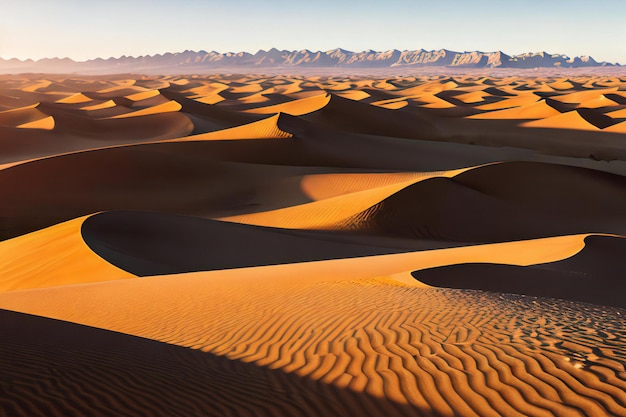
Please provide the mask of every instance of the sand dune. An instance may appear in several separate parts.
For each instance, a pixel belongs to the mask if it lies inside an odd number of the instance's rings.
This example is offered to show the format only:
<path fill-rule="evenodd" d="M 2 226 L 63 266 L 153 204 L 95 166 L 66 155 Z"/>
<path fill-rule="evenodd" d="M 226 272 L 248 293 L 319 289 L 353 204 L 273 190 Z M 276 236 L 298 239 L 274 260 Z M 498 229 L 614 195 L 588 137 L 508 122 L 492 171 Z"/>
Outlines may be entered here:
<path fill-rule="evenodd" d="M 116 209 L 160 210 L 185 214 L 205 214 L 246 210 L 251 204 L 256 210 L 311 200 L 301 193 L 297 177 L 316 170 L 220 162 L 217 158 L 221 141 L 199 140 L 101 149 L 96 151 L 73 153 L 17 165 L 0 171 L 0 184 L 6 192 L 1 210 L 3 218 L 13 218 L 2 229 L 4 239 L 98 211 Z M 44 206 L 52 208 L 34 216 L 31 211 Z M 270 189 L 281 185 L 277 193 L 265 195 Z M 255 152 L 255 147 L 245 147 L 244 151 Z M 208 159 L 212 150 L 217 154 Z M 205 192 L 198 193 L 198 186 Z"/>
<path fill-rule="evenodd" d="M 481 416 L 484 412 L 534 414 L 541 410 L 559 415 L 570 415 L 578 409 L 585 414 L 622 413 L 623 381 L 615 369 L 624 353 L 618 344 L 595 333 L 591 340 L 585 329 L 602 326 L 604 334 L 619 338 L 620 319 L 613 316 L 620 311 L 587 307 L 584 313 L 589 321 L 570 321 L 578 315 L 561 302 L 426 289 L 404 285 L 383 279 L 366 279 L 386 268 L 402 268 L 395 259 L 415 254 L 387 255 L 390 262 L 378 262 L 365 265 L 349 260 L 325 261 L 330 264 L 344 263 L 344 269 L 329 268 L 334 274 L 321 274 L 306 263 L 300 266 L 253 268 L 249 274 L 216 272 L 55 288 L 39 291 L 20 291 L 0 295 L 0 306 L 20 310 L 26 300 L 32 307 L 28 309 L 38 314 L 190 347 L 231 360 L 274 369 L 339 388 L 365 393 L 427 412 Z M 578 247 L 583 237 L 561 240 L 568 246 Z M 310 271 L 293 280 L 294 272 L 306 267 Z M 479 252 L 478 248 L 459 248 L 446 251 Z M 104 313 L 98 306 L 106 299 L 110 310 Z M 537 251 L 535 260 L 546 259 L 545 251 Z M 542 327 L 536 322 L 537 314 L 546 322 Z M 504 251 L 500 254 L 514 253 L 519 258 L 521 251 Z M 483 372 L 489 372 L 482 378 L 469 377 Z M 526 395 L 538 390 L 544 394 L 540 396 Z M 546 242 L 545 249 L 560 246 Z M 560 324 L 564 319 L 571 323 L 566 327 Z M 362 274 L 374 265 L 376 270 Z M 143 294 L 139 300 L 132 294 Z M 51 301 L 37 302 L 42 297 Z"/>
<path fill-rule="evenodd" d="M 89 111 L 100 110 L 108 108 L 115 107 L 117 104 L 112 100 L 108 100 L 104 101 L 101 101 L 103 102 L 97 104 L 81 107 L 81 110 Z"/>
<path fill-rule="evenodd" d="M 587 91 L 579 91 L 571 93 L 554 96 L 552 98 L 555 100 L 566 103 L 582 103 L 593 100 L 598 99 L 605 94 L 617 93 L 618 87 L 614 88 L 606 89 L 591 89 Z"/>
<path fill-rule="evenodd" d="M 166 139 L 177 138 L 193 131 L 193 123 L 188 117 L 181 113 L 154 114 L 134 118 L 99 120 L 92 119 L 64 112 L 54 112 L 54 116 L 50 116 L 19 126 L 17 130 L 0 126 L 0 148 L 3 152 L 0 156 L 0 163 L 6 164 L 10 163 L 14 164 L 39 158 L 83 150 L 96 149 L 115 145 L 157 141 Z"/>
<path fill-rule="evenodd" d="M 274 227 L 281 227 L 307 229 L 333 229 L 342 228 L 357 229 L 360 223 L 367 220 L 367 214 L 362 214 L 378 203 L 401 190 L 414 184 L 432 178 L 440 177 L 449 178 L 465 170 L 461 169 L 447 172 L 423 173 L 415 173 L 411 179 L 390 184 L 353 192 L 348 192 L 313 202 L 266 212 L 261 212 L 221 218 L 221 220 L 250 224 Z M 305 186 L 311 186 L 309 181 Z"/>
<path fill-rule="evenodd" d="M 597 131 L 598 127 L 589 122 L 581 116 L 579 112 L 575 111 L 571 111 L 565 113 L 539 120 L 523 123 L 522 125 L 526 127 L 553 128 Z"/>
<path fill-rule="evenodd" d="M 326 106 L 330 100 L 330 96 L 327 94 L 322 94 L 318 96 L 314 96 L 279 104 L 247 110 L 247 112 L 253 113 L 266 114 L 284 113 L 297 116 L 313 112 Z"/>
<path fill-rule="evenodd" d="M 595 108 L 620 107 L 621 104 L 608 98 L 606 94 L 594 99 L 581 102 L 577 107 L 582 108 Z"/>
<path fill-rule="evenodd" d="M 470 118 L 483 119 L 538 119 L 545 120 L 546 124 L 550 118 L 558 116 L 561 114 L 559 111 L 547 104 L 545 100 L 538 101 L 533 101 L 532 104 L 492 111 L 469 116 Z M 485 105 L 480 107 L 485 110 Z"/>
<path fill-rule="evenodd" d="M 92 101 L 92 99 L 81 93 L 77 93 L 71 95 L 67 97 L 56 101 L 56 103 L 71 104 L 83 104 Z"/>
<path fill-rule="evenodd" d="M 585 248 L 573 257 L 561 261 L 524 267 L 500 264 L 480 263 L 466 264 L 462 263 L 418 271 L 413 274 L 417 280 L 434 286 L 452 288 L 479 289 L 499 292 L 525 294 L 537 296 L 562 298 L 625 308 L 626 304 L 623 295 L 626 285 L 623 281 L 614 279 L 615 276 L 623 276 L 625 264 L 619 260 L 626 246 L 626 240 L 622 238 L 603 236 L 590 236 L 585 239 Z"/>
<path fill-rule="evenodd" d="M 172 100 L 165 103 L 135 111 L 111 117 L 112 118 L 121 118 L 142 116 L 169 112 L 177 112 L 182 109 L 181 105 L 175 101 Z"/>
<path fill-rule="evenodd" d="M 7 126 L 16 127 L 31 123 L 48 117 L 48 115 L 37 109 L 38 104 L 36 104 L 15 109 L 7 110 L 0 112 L 0 125 Z"/>
<path fill-rule="evenodd" d="M 402 252 L 418 249 L 432 249 L 443 246 L 441 242 L 374 241 L 357 237 L 346 233 L 286 230 L 281 228 L 266 228 L 185 216 L 157 213 L 120 211 L 102 213 L 86 218 L 81 227 L 81 233 L 86 244 L 101 257 L 127 271 L 140 276 L 227 269 L 344 258 Z"/>
<path fill-rule="evenodd" d="M 508 98 L 492 103 L 477 106 L 478 109 L 483 110 L 500 110 L 517 107 L 526 106 L 536 103 L 540 98 L 533 94 L 523 94 L 516 97 Z"/>
<path fill-rule="evenodd" d="M 55 120 L 52 116 L 48 116 L 37 120 L 21 124 L 17 126 L 18 128 L 31 129 L 53 130 L 55 126 Z"/>
<path fill-rule="evenodd" d="M 396 110 L 373 107 L 369 105 L 337 96 L 331 96 L 330 100 L 325 107 L 304 117 L 307 121 L 339 128 L 346 131 L 360 133 L 421 139 L 433 139 L 439 136 L 433 122 L 419 114 L 403 112 L 402 110 Z"/>
<path fill-rule="evenodd" d="M 0 257 L 4 260 L 0 273 L 2 277 L 0 284 L 0 292 L 24 289 L 67 285 L 116 279 L 130 278 L 134 276 L 109 264 L 92 252 L 82 239 L 81 228 L 85 218 L 79 218 L 9 240 L 0 242 Z"/>
<path fill-rule="evenodd" d="M 335 95 L 345 98 L 357 101 L 365 99 L 371 96 L 370 95 L 370 94 L 366 92 L 359 90 L 349 90 L 349 91 L 338 93 Z"/>
<path fill-rule="evenodd" d="M 291 133 L 281 130 L 278 124 L 279 115 L 274 115 L 261 120 L 238 126 L 201 134 L 172 139 L 172 141 L 207 140 L 232 140 L 255 139 L 275 139 L 288 138 L 293 137 Z"/>
<path fill-rule="evenodd" d="M 606 113 L 606 115 L 615 119 L 626 119 L 626 108 L 622 108 L 624 109 L 621 109 L 613 111 Z"/>
<path fill-rule="evenodd" d="M 612 76 L 567 76 L 559 68 L 530 77 L 471 74 L 362 76 L 321 74 L 305 76 L 227 74 L 176 76 L 93 76 L 25 74 L 0 77 L 0 393 L 0 415 L 13 417 L 85 415 L 224 416 L 626 416 L 626 347 L 624 289 L 626 230 L 626 79 Z"/>
<path fill-rule="evenodd" d="M 160 93 L 158 89 L 149 89 L 151 90 L 136 93 L 125 96 L 125 98 L 126 98 L 134 102 L 137 102 L 146 100 L 160 95 Z"/>
<path fill-rule="evenodd" d="M 488 242 L 585 232 L 590 231 L 626 234 L 622 213 L 626 206 L 626 199 L 620 191 L 624 186 L 624 177 L 578 168 L 544 164 L 513 162 L 485 166 L 468 170 L 451 178 L 434 178 L 407 187 L 361 213 L 343 222 L 346 226 L 377 233 L 471 242 Z"/>

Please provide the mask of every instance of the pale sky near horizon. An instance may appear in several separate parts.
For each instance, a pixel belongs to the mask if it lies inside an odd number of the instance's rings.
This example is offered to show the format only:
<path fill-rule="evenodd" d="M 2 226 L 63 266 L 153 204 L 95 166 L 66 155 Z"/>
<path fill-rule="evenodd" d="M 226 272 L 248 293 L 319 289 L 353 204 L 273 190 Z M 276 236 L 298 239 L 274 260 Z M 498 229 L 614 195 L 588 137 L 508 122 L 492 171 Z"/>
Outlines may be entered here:
<path fill-rule="evenodd" d="M 482 0 L 478 1 L 466 0 L 319 0 L 315 1 L 279 0 L 117 0 L 98 1 L 85 0 L 0 0 L 0 58 L 18 58 L 69 57 L 76 60 L 126 55 L 136 56 L 187 50 L 214 50 L 220 52 L 255 51 L 268 48 L 326 50 L 339 47 L 353 51 L 401 49 L 448 49 L 458 51 L 474 50 L 489 51 L 501 50 L 509 54 L 545 51 L 573 56 L 590 55 L 599 61 L 626 63 L 626 0 Z"/>

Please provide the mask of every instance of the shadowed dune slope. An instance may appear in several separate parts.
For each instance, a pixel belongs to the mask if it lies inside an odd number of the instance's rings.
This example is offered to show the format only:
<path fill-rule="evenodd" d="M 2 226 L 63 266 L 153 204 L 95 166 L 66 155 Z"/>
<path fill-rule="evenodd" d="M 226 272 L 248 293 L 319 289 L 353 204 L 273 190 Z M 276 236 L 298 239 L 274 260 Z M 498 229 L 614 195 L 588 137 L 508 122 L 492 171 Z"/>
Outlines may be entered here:
<path fill-rule="evenodd" d="M 312 163 L 367 169 L 406 170 L 417 171 L 436 171 L 460 168 L 492 162 L 531 157 L 527 151 L 518 149 L 485 147 L 426 140 L 406 140 L 388 135 L 381 136 L 350 133 L 328 126 L 316 124 L 300 118 L 282 114 L 277 122 L 280 128 L 293 134 L 297 144 L 305 150 Z"/>
<path fill-rule="evenodd" d="M 626 234 L 626 221 L 624 214 L 626 208 L 625 177 L 581 168 L 526 162 L 511 162 L 474 168 L 449 179 L 445 178 L 430 179 L 405 188 L 352 219 L 346 221 L 346 226 L 377 233 L 471 242 L 489 242 L 522 239 L 554 235 L 595 232 Z"/>
<path fill-rule="evenodd" d="M 94 212 L 116 209 L 155 210 L 205 216 L 246 212 L 253 209 L 269 209 L 311 201 L 300 189 L 299 179 L 302 174 L 316 173 L 315 169 L 275 165 L 240 164 L 217 160 L 220 154 L 242 154 L 263 161 L 263 154 L 271 155 L 272 151 L 281 148 L 282 139 L 251 141 L 261 145 L 237 144 L 233 147 L 223 142 L 208 141 L 167 143 L 111 148 L 65 155 L 35 161 L 0 170 L 0 186 L 5 204 L 0 207 L 0 222 L 1 238 L 9 238 Z M 43 213 L 41 207 L 47 208 Z"/>
<path fill-rule="evenodd" d="M 64 133 L 71 133 L 85 137 L 101 139 L 111 137 L 118 140 L 122 137 L 127 140 L 147 139 L 156 140 L 184 136 L 192 132 L 193 124 L 189 118 L 180 112 L 172 112 L 160 114 L 147 114 L 143 116 L 129 117 L 121 119 L 95 119 L 83 116 L 79 113 L 75 113 L 57 108 L 52 105 L 43 105 L 39 108 L 44 112 L 53 116 L 56 122 L 56 129 Z"/>
<path fill-rule="evenodd" d="M 48 116 L 48 115 L 42 112 L 37 109 L 37 105 L 26 106 L 26 107 L 9 110 L 0 112 L 0 125 L 5 126 L 11 126 L 15 127 L 21 125 L 37 121 L 42 119 Z"/>
<path fill-rule="evenodd" d="M 18 129 L 0 126 L 0 163 L 12 163 L 71 152 L 127 144 L 156 141 L 181 137 L 191 133 L 193 129 L 193 124 L 187 116 L 179 113 L 167 113 L 133 118 L 102 120 L 91 119 L 72 115 L 55 116 L 54 121 L 55 125 L 53 131 L 36 129 Z"/>
<path fill-rule="evenodd" d="M 119 211 L 98 214 L 87 218 L 82 225 L 81 232 L 86 244 L 101 257 L 122 269 L 141 276 L 247 267 L 386 254 L 419 249 L 433 249 L 443 247 L 443 243 L 414 241 L 404 242 L 396 241 L 395 245 L 406 244 L 405 249 L 384 246 L 385 242 L 339 233 L 327 233 L 268 228 L 230 223 L 198 218 L 145 212 L 123 212 Z"/>
<path fill-rule="evenodd" d="M 319 110 L 304 116 L 305 120 L 313 123 L 325 125 L 341 130 L 366 134 L 419 139 L 434 139 L 440 136 L 434 123 L 416 110 L 409 113 L 402 109 L 398 110 L 387 109 L 370 105 L 331 94 L 330 100 L 326 106 Z"/>
<path fill-rule="evenodd" d="M 164 211 L 208 217 L 218 217 L 273 209 L 312 201 L 300 189 L 300 176 L 304 174 L 388 170 L 442 170 L 447 163 L 455 167 L 495 161 L 502 157 L 525 154 L 507 150 L 482 149 L 443 143 L 398 140 L 397 147 L 390 148 L 383 138 L 335 134 L 328 137 L 323 131 L 295 129 L 288 123 L 278 123 L 278 131 L 272 117 L 259 122 L 260 131 L 252 126 L 235 128 L 248 135 L 252 132 L 295 132 L 293 139 L 219 140 L 221 134 L 217 132 L 204 140 L 201 134 L 198 140 L 184 138 L 177 142 L 117 147 L 63 155 L 34 161 L 0 170 L 0 185 L 6 205 L 0 206 L 0 239 L 9 238 L 94 212 L 119 209 Z M 43 214 L 39 207 L 48 207 Z"/>
<path fill-rule="evenodd" d="M 518 266 L 486 263 L 456 264 L 429 269 L 424 269 L 414 272 L 413 276 L 419 281 L 429 285 L 448 288 L 476 289 L 499 292 L 558 298 L 626 308 L 626 300 L 624 296 L 626 289 L 626 280 L 622 279 L 626 274 L 626 239 L 606 236 L 590 236 L 585 239 L 585 247 L 581 252 L 568 259 L 551 263 L 526 266 Z"/>
<path fill-rule="evenodd" d="M 415 415 L 432 416 L 437 415 L 415 407 L 390 402 L 377 397 L 260 366 L 152 340 L 40 317 L 0 310 L 0 332 L 3 336 L 0 345 L 0 413 L 13 417 L 44 416 L 48 417 L 85 416 L 101 417 L 150 415 L 156 417 L 187 416 L 192 417 L 227 416 L 345 416 L 359 410 L 372 416 L 411 416 Z M 32 343 L 35 334 L 41 342 Z"/>

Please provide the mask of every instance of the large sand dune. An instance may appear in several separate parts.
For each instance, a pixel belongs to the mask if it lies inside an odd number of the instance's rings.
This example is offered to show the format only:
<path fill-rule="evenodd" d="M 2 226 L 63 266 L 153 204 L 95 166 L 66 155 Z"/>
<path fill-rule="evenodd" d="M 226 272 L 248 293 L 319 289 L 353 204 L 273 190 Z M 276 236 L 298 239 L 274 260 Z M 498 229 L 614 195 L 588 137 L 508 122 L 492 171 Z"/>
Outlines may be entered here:
<path fill-rule="evenodd" d="M 480 75 L 387 77 L 242 75 L 89 77 L 29 74 L 0 78 L 0 416 L 175 416 L 394 416 L 626 416 L 626 257 L 626 83 L 621 77 L 488 77 Z"/>

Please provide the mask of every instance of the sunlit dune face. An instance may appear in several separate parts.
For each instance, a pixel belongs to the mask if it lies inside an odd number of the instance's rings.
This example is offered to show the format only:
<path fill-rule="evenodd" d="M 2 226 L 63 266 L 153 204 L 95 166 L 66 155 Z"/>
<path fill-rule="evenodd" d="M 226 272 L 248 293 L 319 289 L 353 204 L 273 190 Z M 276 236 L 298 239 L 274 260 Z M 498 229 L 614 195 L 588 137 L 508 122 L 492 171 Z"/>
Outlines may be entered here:
<path fill-rule="evenodd" d="M 425 416 L 626 416 L 625 254 L 626 250 L 626 78 L 601 76 L 552 76 L 416 75 L 375 77 L 320 75 L 69 76 L 27 75 L 0 77 L 0 414 L 18 417 L 36 415 L 110 415 Z"/>

